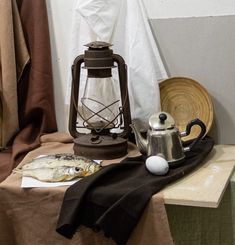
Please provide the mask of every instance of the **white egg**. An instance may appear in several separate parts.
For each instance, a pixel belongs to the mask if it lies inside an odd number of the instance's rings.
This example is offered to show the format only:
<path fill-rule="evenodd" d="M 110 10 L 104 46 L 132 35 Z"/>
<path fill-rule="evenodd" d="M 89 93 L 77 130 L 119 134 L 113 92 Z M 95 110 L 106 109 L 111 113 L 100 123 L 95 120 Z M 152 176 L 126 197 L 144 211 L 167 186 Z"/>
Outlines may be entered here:
<path fill-rule="evenodd" d="M 157 156 L 151 156 L 147 158 L 145 163 L 147 170 L 153 174 L 158 175 L 163 175 L 167 173 L 169 169 L 169 167 L 168 163 L 163 157 Z"/>

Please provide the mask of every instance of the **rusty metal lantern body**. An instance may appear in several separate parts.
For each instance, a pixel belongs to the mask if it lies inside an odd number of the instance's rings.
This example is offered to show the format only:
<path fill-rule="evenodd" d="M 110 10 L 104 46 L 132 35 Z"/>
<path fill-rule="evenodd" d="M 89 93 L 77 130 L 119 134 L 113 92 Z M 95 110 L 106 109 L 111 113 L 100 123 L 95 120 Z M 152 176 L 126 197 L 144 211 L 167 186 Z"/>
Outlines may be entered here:
<path fill-rule="evenodd" d="M 128 91 L 126 64 L 121 56 L 113 53 L 112 49 L 108 48 L 112 45 L 104 42 L 93 42 L 86 45 L 88 48 L 83 55 L 78 56 L 74 61 L 72 68 L 72 81 L 69 124 L 69 132 L 74 138 L 74 154 L 84 156 L 95 159 L 112 159 L 121 157 L 127 154 L 127 141 L 131 130 L 130 126 L 131 120 Z M 87 79 L 83 95 L 79 96 L 80 90 L 80 82 L 81 68 L 87 69 Z M 112 75 L 112 70 L 117 63 L 119 82 L 119 90 L 117 94 L 113 86 L 113 82 L 118 82 L 113 80 Z M 81 132 L 83 128 L 87 129 L 88 133 Z M 79 126 L 78 118 L 82 120 Z M 117 95 L 121 98 L 116 99 Z"/>

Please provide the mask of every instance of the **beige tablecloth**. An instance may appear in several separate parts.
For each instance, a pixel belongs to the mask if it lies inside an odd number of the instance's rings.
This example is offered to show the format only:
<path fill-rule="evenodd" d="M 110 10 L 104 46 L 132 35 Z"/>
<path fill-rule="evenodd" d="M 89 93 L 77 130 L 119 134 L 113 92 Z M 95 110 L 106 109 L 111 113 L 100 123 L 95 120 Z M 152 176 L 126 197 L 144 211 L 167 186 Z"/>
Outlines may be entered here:
<path fill-rule="evenodd" d="M 102 233 L 96 233 L 85 227 L 80 227 L 71 241 L 56 233 L 55 229 L 64 193 L 67 187 L 39 188 L 24 189 L 20 188 L 21 180 L 21 175 L 13 173 L 7 179 L 0 184 L 0 244 L 9 245 L 51 245 L 49 244 L 58 245 L 62 244 L 77 245 L 114 245 L 115 243 L 110 239 L 104 237 Z M 129 240 L 127 245 L 169 245 L 173 244 L 172 238 L 170 232 L 163 199 L 160 195 L 154 195 L 151 200 Z M 28 153 L 21 163 L 21 165 L 31 160 L 32 158 L 42 154 L 73 152 L 72 147 L 72 139 L 67 134 L 55 133 L 48 135 L 41 136 L 41 147 Z M 129 155 L 138 153 L 129 146 Z"/>

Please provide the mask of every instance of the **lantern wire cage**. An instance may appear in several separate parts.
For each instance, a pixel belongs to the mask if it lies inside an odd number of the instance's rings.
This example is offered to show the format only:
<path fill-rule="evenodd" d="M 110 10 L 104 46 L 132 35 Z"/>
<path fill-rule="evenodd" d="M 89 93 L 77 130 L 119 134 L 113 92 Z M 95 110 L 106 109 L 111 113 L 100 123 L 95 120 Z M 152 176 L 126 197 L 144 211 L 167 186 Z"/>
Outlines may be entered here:
<path fill-rule="evenodd" d="M 83 120 L 82 125 L 83 123 L 83 127 L 78 125 L 78 121 L 77 124 L 76 128 L 83 128 L 91 129 L 95 130 L 96 133 L 100 133 L 105 129 L 116 128 L 120 128 L 123 123 L 122 117 L 123 113 L 123 108 L 121 105 L 119 108 L 119 112 L 116 116 L 110 108 L 115 104 L 119 103 L 120 101 L 121 100 L 117 100 L 112 103 L 108 105 L 104 105 L 103 103 L 93 99 L 84 97 L 81 100 L 82 108 L 80 112 L 79 108 L 74 99 L 74 97 L 72 94 L 73 98 L 73 103 L 79 117 Z M 96 115 L 108 123 L 103 123 L 103 127 L 95 127 L 90 123 L 90 119 L 94 118 Z M 90 108 L 86 105 L 85 100 L 89 100 L 94 102 L 103 106 L 103 108 L 96 112 Z M 101 112 L 105 110 L 108 110 L 112 115 L 113 113 L 113 119 L 109 120 L 102 116 Z M 84 108 L 91 112 L 91 116 L 87 118 L 84 117 L 84 111 L 83 113 Z M 126 100 L 125 98 L 124 105 L 125 105 Z"/>

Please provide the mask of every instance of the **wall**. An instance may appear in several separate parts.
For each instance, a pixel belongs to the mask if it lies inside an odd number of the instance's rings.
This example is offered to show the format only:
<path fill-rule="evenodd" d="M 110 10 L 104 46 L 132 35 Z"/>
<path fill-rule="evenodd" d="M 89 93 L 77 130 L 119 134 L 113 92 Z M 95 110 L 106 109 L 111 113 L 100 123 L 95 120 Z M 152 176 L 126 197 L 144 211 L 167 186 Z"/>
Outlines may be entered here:
<path fill-rule="evenodd" d="M 235 4 L 234 0 L 206 0 L 202 1 L 198 0 L 143 0 L 145 3 L 147 12 L 150 19 L 174 18 L 191 17 L 214 16 L 233 15 L 235 12 Z"/>
<path fill-rule="evenodd" d="M 211 133 L 217 142 L 225 144 L 235 143 L 235 138 L 232 136 L 235 131 L 235 115 L 234 111 L 235 105 L 235 83 L 233 80 L 235 76 L 235 71 L 234 67 L 235 61 L 235 35 L 233 32 L 235 21 L 235 2 L 231 0 L 207 0 L 203 1 L 193 0 L 145 0 L 146 7 L 155 38 L 158 45 L 169 76 L 188 76 L 194 78 L 205 86 L 212 96 L 215 109 L 215 122 L 214 127 Z M 58 1 L 47 0 L 48 12 L 50 26 L 55 93 L 57 119 L 60 131 L 67 131 L 68 115 L 64 101 L 66 94 L 66 77 L 69 67 L 67 67 L 68 57 L 69 41 L 71 26 L 72 7 L 75 0 L 56 0 Z"/>
<path fill-rule="evenodd" d="M 226 144 L 231 143 L 235 143 L 234 135 L 235 129 L 235 116 L 234 112 L 235 104 L 235 71 L 234 67 L 235 61 L 235 36 L 230 27 L 235 26 L 235 16 L 221 16 L 217 17 L 184 18 L 170 19 L 166 19 L 152 20 L 151 22 L 164 62 L 166 68 L 169 76 L 184 76 L 193 78 L 201 83 L 208 91 L 211 95 L 213 100 L 215 115 L 214 127 L 211 133 L 217 142 Z"/>

